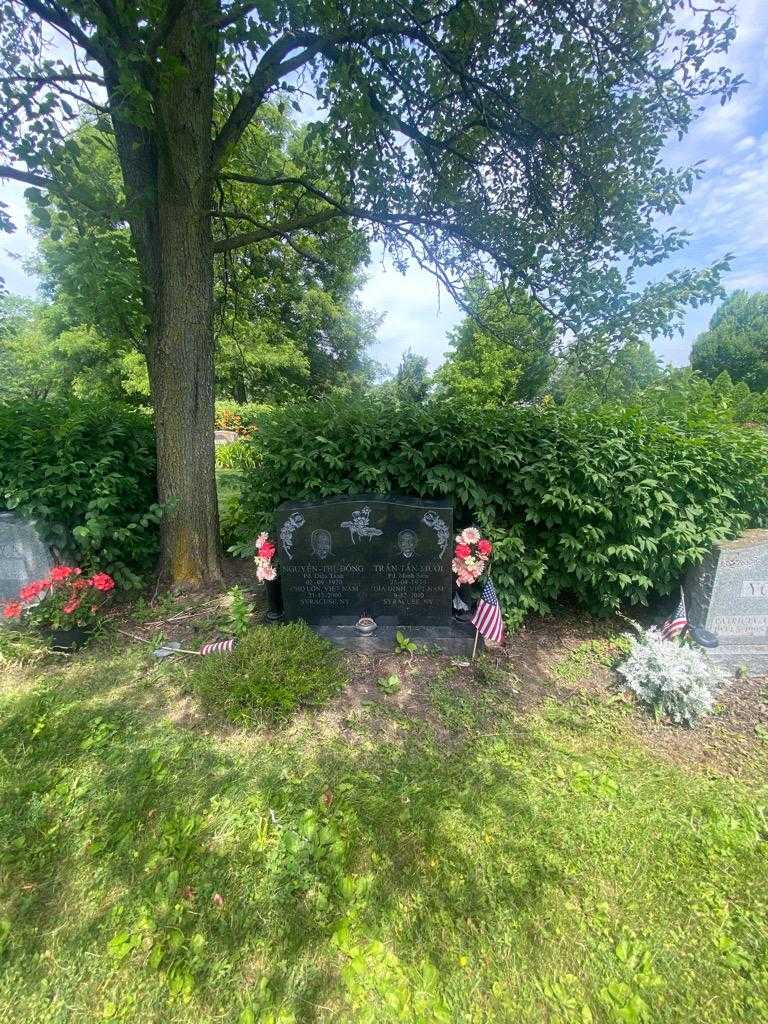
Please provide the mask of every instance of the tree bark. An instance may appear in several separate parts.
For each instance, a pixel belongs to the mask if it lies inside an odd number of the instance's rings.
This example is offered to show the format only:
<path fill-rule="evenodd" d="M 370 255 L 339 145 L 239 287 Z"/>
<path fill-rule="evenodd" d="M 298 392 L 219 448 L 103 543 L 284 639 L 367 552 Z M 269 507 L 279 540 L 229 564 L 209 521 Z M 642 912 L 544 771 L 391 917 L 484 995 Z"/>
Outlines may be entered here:
<path fill-rule="evenodd" d="M 161 575 L 174 584 L 195 585 L 214 583 L 221 579 L 220 546 L 214 460 L 214 371 L 212 317 L 212 258 L 207 210 L 189 209 L 189 204 L 177 204 L 162 194 L 159 203 L 160 221 L 161 283 L 156 302 L 149 357 L 150 377 L 156 427 L 159 499 L 167 508 L 161 527 Z"/>
<path fill-rule="evenodd" d="M 147 84 L 154 103 L 154 124 L 145 146 L 136 142 L 137 127 L 125 124 L 123 146 L 117 124 L 118 148 L 126 181 L 143 181 L 144 191 L 128 197 L 133 207 L 131 226 L 144 278 L 149 318 L 148 365 L 155 418 L 159 499 L 166 509 L 161 525 L 160 576 L 172 584 L 188 586 L 212 585 L 221 581 L 221 553 L 215 473 L 214 436 L 213 252 L 210 218 L 211 198 L 211 156 L 216 38 L 205 26 L 212 6 L 207 0 L 190 0 L 177 20 L 164 46 L 176 59 L 182 71 Z M 138 160 L 145 164 L 136 175 L 131 165 Z"/>

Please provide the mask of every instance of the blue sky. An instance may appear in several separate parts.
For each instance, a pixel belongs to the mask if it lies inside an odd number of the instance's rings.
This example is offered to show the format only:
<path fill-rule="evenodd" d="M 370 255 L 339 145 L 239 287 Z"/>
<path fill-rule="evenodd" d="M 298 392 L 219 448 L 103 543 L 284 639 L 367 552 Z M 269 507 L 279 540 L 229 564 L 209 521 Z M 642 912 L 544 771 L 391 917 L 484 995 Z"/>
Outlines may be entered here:
<path fill-rule="evenodd" d="M 768 0 L 736 0 L 738 36 L 726 60 L 733 69 L 745 75 L 747 82 L 732 101 L 724 106 L 712 103 L 682 142 L 669 145 L 666 161 L 677 166 L 703 159 L 706 173 L 683 208 L 676 212 L 673 222 L 689 231 L 692 241 L 677 262 L 702 267 L 731 251 L 733 267 L 725 282 L 728 289 L 768 290 Z M 432 276 L 414 266 L 403 276 L 384 261 L 376 250 L 360 297 L 366 306 L 385 315 L 372 355 L 379 361 L 394 367 L 407 347 L 427 356 L 433 368 L 439 365 L 446 348 L 446 332 L 462 318 L 450 296 L 439 290 Z M 27 295 L 34 295 L 37 283 L 23 271 L 22 260 L 31 253 L 34 243 L 24 228 L 23 186 L 4 181 L 0 187 L 17 225 L 16 234 L 0 236 L 0 273 L 10 290 Z M 657 341 L 655 351 L 664 360 L 679 365 L 686 363 L 692 341 L 708 322 L 712 306 L 689 312 L 683 335 Z"/>

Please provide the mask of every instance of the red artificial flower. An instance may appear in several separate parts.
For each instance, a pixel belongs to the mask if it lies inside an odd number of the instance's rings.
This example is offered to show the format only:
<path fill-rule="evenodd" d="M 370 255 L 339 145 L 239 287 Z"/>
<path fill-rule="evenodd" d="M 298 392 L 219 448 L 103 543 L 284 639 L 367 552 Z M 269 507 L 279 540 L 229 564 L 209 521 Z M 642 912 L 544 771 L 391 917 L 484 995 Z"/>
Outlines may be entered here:
<path fill-rule="evenodd" d="M 38 580 L 30 583 L 20 589 L 19 596 L 22 601 L 28 601 L 33 600 L 39 596 L 48 586 L 48 581 L 44 580 Z"/>
<path fill-rule="evenodd" d="M 265 541 L 258 550 L 259 557 L 270 559 L 274 556 L 276 549 L 275 545 L 269 541 Z"/>
<path fill-rule="evenodd" d="M 23 607 L 19 601 L 12 601 L 5 605 L 3 609 L 3 616 L 8 619 L 15 618 L 21 616 L 23 609 Z"/>
<path fill-rule="evenodd" d="M 112 590 L 115 586 L 114 580 L 106 573 L 95 573 L 89 581 L 90 585 L 96 589 L 104 592 Z"/>
<path fill-rule="evenodd" d="M 479 554 L 485 557 L 491 553 L 493 548 L 491 542 L 486 539 L 482 539 L 478 542 L 477 547 Z"/>
<path fill-rule="evenodd" d="M 58 565 L 51 570 L 50 577 L 51 581 L 58 582 L 66 579 L 73 574 L 78 574 L 81 570 L 65 565 Z"/>
<path fill-rule="evenodd" d="M 470 556 L 472 552 L 471 553 L 471 548 L 468 544 L 460 543 L 455 546 L 455 553 L 456 557 L 462 559 Z"/>
<path fill-rule="evenodd" d="M 79 607 L 80 603 L 80 599 L 76 596 L 69 599 L 63 607 L 63 612 L 68 614 L 73 612 Z"/>

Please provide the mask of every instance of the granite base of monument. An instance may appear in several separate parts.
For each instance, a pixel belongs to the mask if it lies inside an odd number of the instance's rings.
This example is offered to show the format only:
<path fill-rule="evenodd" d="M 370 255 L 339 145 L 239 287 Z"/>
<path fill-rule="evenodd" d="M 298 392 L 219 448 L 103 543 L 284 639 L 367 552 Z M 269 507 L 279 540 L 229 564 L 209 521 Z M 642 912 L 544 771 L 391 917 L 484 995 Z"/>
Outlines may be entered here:
<path fill-rule="evenodd" d="M 717 648 L 705 650 L 705 654 L 710 661 L 728 675 L 732 675 L 738 672 L 750 677 L 768 676 L 768 644 L 763 645 L 722 643 Z"/>
<path fill-rule="evenodd" d="M 454 621 L 444 626 L 409 626 L 397 623 L 392 619 L 378 620 L 375 632 L 365 635 L 358 633 L 354 625 L 344 621 L 313 626 L 314 631 L 345 650 L 374 654 L 392 653 L 397 648 L 396 635 L 399 632 L 417 646 L 418 650 L 456 656 L 470 656 L 474 645 L 475 631 L 469 622 Z M 479 651 L 483 642 L 481 637 L 478 646 Z"/>
<path fill-rule="evenodd" d="M 278 509 L 275 522 L 281 586 L 286 621 L 303 619 L 318 633 L 346 649 L 373 653 L 394 651 L 398 630 L 415 644 L 453 655 L 471 654 L 475 634 L 472 627 L 451 617 L 454 580 L 451 564 L 454 538 L 452 505 L 446 501 L 382 495 L 337 496 L 315 502 L 287 502 Z M 361 620 L 375 620 L 375 631 L 365 634 L 357 627 Z"/>
<path fill-rule="evenodd" d="M 687 614 L 690 623 L 708 630 L 718 638 L 718 647 L 706 651 L 711 661 L 729 673 L 742 668 L 751 676 L 768 674 L 768 530 L 749 530 L 735 540 L 716 542 L 701 564 L 689 571 L 684 584 Z"/>

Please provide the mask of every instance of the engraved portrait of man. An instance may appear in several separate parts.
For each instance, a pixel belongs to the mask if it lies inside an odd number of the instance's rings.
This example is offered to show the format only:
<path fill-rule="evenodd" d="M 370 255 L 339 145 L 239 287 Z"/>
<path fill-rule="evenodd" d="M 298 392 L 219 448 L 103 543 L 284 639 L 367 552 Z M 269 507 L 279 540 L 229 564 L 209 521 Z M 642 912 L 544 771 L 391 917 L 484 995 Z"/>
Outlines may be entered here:
<path fill-rule="evenodd" d="M 310 540 L 313 553 L 317 559 L 325 560 L 332 552 L 332 541 L 330 532 L 324 529 L 317 529 L 312 532 Z"/>
<path fill-rule="evenodd" d="M 409 559 L 415 554 L 418 543 L 418 537 L 414 531 L 408 529 L 401 531 L 398 535 L 397 542 L 398 548 L 404 558 Z"/>

